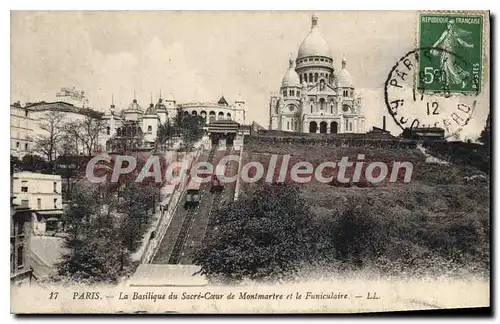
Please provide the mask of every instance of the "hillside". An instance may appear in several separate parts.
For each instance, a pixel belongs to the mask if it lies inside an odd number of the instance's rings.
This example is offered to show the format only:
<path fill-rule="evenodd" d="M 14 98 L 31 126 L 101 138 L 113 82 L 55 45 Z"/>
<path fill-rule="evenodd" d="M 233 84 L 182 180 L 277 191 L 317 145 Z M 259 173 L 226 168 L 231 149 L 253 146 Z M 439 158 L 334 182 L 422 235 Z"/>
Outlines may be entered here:
<path fill-rule="evenodd" d="M 410 182 L 404 183 L 404 173 L 399 172 L 396 183 L 385 181 L 376 184 L 363 182 L 343 184 L 337 182 L 323 183 L 314 180 L 301 186 L 301 195 L 310 205 L 316 216 L 319 240 L 324 246 L 327 262 L 358 267 L 369 266 L 385 272 L 448 271 L 465 268 L 475 273 L 486 274 L 489 268 L 489 230 L 490 226 L 489 179 L 483 164 L 465 163 L 463 159 L 456 163 L 457 159 L 450 159 L 450 164 L 427 163 L 425 155 L 414 145 L 397 145 L 391 144 L 379 145 L 371 143 L 357 147 L 327 145 L 324 141 L 314 141 L 309 138 L 289 140 L 284 136 L 278 140 L 265 136 L 251 138 L 246 144 L 242 163 L 261 162 L 266 170 L 273 153 L 279 155 L 277 164 L 278 168 L 283 155 L 290 155 L 290 164 L 301 161 L 308 161 L 315 167 L 324 161 L 339 162 L 342 157 L 349 157 L 349 161 L 356 162 L 358 154 L 365 154 L 364 162 L 385 162 L 388 166 L 395 162 L 407 161 L 414 164 Z M 252 184 L 242 183 L 243 194 L 251 192 L 259 182 Z M 430 146 L 430 152 L 446 150 L 446 144 Z M 324 171 L 324 176 L 337 176 L 337 170 Z M 354 167 L 347 168 L 346 175 L 352 176 Z M 254 171 L 250 170 L 249 175 L 255 175 Z M 309 143 L 304 145 L 301 141 Z"/>

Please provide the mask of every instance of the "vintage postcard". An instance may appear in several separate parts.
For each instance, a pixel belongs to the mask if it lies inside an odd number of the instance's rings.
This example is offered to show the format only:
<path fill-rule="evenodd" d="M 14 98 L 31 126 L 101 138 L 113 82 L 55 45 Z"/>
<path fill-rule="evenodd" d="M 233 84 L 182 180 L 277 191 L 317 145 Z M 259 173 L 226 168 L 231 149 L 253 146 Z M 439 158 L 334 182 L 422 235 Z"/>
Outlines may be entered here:
<path fill-rule="evenodd" d="M 10 107 L 11 313 L 156 313 L 367 313 L 490 307 L 490 161 L 490 14 L 486 11 L 185 11 L 12 11 L 11 16 L 11 102 Z"/>

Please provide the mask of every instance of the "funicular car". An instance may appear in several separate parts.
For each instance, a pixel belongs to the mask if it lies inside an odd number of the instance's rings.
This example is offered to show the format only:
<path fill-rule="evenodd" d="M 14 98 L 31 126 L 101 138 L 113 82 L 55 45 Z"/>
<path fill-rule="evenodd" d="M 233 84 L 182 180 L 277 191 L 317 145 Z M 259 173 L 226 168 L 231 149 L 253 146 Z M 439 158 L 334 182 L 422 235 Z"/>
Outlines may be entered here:
<path fill-rule="evenodd" d="M 200 201 L 200 182 L 195 179 L 191 179 L 186 189 L 186 198 L 184 206 L 185 209 L 194 208 L 198 206 Z"/>
<path fill-rule="evenodd" d="M 212 178 L 211 185 L 211 189 L 210 189 L 212 193 L 216 192 L 220 192 L 223 191 L 224 187 L 223 177 L 227 176 L 226 175 L 226 165 L 218 165 L 214 171 Z"/>

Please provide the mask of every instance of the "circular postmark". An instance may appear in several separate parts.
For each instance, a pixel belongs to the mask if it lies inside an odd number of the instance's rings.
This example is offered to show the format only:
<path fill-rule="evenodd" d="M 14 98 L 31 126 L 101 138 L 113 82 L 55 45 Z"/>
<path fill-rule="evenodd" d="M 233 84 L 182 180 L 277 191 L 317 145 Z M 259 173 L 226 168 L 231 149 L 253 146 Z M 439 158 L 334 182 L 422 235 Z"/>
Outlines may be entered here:
<path fill-rule="evenodd" d="M 473 66 L 461 57 L 451 52 L 441 48 L 427 47 L 422 47 L 409 52 L 399 59 L 390 72 L 385 83 L 384 92 L 385 103 L 390 114 L 396 123 L 402 130 L 409 129 L 442 129 L 446 138 L 459 135 L 463 128 L 468 124 L 472 117 L 475 109 L 476 97 L 479 93 L 479 82 L 478 75 L 473 73 Z M 420 65 L 422 56 L 425 56 L 425 66 Z M 473 91 L 463 91 L 459 89 L 476 89 Z"/>

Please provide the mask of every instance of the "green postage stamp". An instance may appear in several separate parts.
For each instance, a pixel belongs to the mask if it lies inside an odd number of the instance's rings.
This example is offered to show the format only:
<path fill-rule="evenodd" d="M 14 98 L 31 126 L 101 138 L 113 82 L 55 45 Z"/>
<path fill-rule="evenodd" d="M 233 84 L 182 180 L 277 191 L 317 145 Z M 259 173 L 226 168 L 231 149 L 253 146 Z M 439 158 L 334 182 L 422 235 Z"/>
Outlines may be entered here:
<path fill-rule="evenodd" d="M 418 79 L 418 88 L 426 92 L 450 94 L 454 93 L 469 94 L 477 94 L 481 91 L 482 67 L 483 16 L 476 14 L 456 14 L 448 13 L 438 14 L 434 13 L 430 14 L 424 13 L 419 15 L 419 37 L 420 59 Z"/>

